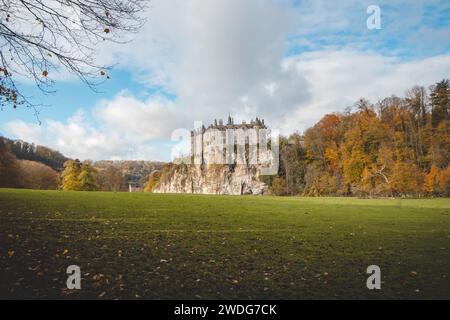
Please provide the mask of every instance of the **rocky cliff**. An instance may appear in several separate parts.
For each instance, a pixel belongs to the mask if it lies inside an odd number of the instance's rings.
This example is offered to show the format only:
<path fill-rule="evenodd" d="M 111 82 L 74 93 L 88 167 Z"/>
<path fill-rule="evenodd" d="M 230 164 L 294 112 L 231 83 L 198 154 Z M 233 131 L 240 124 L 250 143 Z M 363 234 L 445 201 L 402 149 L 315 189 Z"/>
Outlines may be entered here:
<path fill-rule="evenodd" d="M 239 165 L 188 165 L 184 164 L 176 165 L 172 164 L 165 167 L 158 182 L 154 187 L 153 192 L 158 193 L 184 193 L 207 194 L 241 195 L 246 194 L 262 195 L 267 192 L 267 185 L 259 180 L 259 170 L 257 166 Z"/>

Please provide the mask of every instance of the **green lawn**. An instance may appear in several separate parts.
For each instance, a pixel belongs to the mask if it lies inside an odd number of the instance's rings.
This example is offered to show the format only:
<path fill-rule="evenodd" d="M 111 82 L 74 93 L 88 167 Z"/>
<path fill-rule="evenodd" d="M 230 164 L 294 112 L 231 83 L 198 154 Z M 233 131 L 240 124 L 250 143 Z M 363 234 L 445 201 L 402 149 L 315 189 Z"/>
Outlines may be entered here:
<path fill-rule="evenodd" d="M 369 200 L 349 198 L 293 198 L 237 196 L 162 195 L 138 193 L 122 193 L 35 191 L 0 189 L 0 298 L 119 298 L 180 299 L 237 298 L 241 299 L 382 298 L 450 298 L 450 199 L 391 199 Z M 67 265 L 80 265 L 83 276 L 81 291 L 65 290 Z M 373 264 L 380 266 L 382 274 L 382 290 L 369 291 L 366 287 L 366 268 Z"/>

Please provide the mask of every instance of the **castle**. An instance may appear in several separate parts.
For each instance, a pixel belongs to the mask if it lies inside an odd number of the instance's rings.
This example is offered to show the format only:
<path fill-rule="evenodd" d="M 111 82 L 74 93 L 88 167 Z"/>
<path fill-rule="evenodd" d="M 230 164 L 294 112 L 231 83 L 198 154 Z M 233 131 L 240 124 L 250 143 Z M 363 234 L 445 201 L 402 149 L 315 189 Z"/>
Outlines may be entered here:
<path fill-rule="evenodd" d="M 228 121 L 225 125 L 222 119 L 214 120 L 214 123 L 206 127 L 203 124 L 201 127 L 191 131 L 191 158 L 193 163 L 198 164 L 255 164 L 259 162 L 267 144 L 267 127 L 262 119 L 257 118 L 247 123 L 244 121 L 240 124 L 235 124 L 232 117 L 228 115 Z"/>
<path fill-rule="evenodd" d="M 206 194 L 228 194 L 233 195 L 252 194 L 257 195 L 264 194 L 267 190 L 267 185 L 260 180 L 260 176 L 277 174 L 279 166 L 279 138 L 276 130 L 271 132 L 262 119 L 257 118 L 249 122 L 235 123 L 231 116 L 229 116 L 226 124 L 220 119 L 215 121 L 207 127 L 201 124 L 196 123 L 197 129 L 190 131 L 191 143 L 191 157 L 183 157 L 180 165 L 173 165 L 161 178 L 153 191 L 157 193 L 183 193 Z"/>

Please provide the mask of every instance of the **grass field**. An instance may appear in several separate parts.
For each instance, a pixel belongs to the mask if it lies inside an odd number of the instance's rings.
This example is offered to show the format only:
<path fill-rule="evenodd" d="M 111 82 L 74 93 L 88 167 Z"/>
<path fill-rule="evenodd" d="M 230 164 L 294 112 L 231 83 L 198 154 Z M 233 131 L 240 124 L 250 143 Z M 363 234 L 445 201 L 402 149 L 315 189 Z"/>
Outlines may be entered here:
<path fill-rule="evenodd" d="M 298 198 L 168 195 L 136 193 L 122 193 L 35 191 L 0 189 L 0 298 L 92 298 L 207 299 L 212 298 L 271 299 L 354 298 L 358 299 L 405 298 L 411 299 L 450 298 L 450 199 L 391 199 L 369 200 L 349 198 Z M 80 266 L 82 274 L 82 290 L 66 290 L 66 267 L 73 264 Z M 382 289 L 369 291 L 366 287 L 366 268 L 373 264 L 380 266 L 382 274 Z"/>

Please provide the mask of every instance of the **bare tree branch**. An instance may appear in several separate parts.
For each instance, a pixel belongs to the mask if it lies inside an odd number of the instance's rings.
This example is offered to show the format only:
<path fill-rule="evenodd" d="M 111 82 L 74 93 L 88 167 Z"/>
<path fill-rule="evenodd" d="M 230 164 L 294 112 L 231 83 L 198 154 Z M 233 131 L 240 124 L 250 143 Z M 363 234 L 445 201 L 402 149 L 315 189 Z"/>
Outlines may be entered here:
<path fill-rule="evenodd" d="M 2 109 L 9 105 L 15 107 L 22 105 L 32 108 L 38 116 L 37 105 L 32 103 L 18 88 L 17 83 L 21 80 L 27 81 L 32 80 L 39 89 L 45 93 L 54 92 L 52 88 L 55 82 L 53 75 L 64 70 L 77 77 L 94 91 L 99 84 L 109 78 L 108 73 L 110 66 L 101 65 L 95 56 L 99 43 L 106 41 L 117 43 L 125 43 L 129 41 L 122 36 L 135 33 L 145 22 L 141 15 L 145 8 L 148 0 L 0 0 L 0 105 Z"/>

